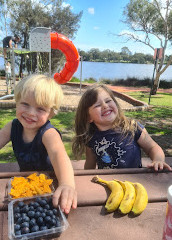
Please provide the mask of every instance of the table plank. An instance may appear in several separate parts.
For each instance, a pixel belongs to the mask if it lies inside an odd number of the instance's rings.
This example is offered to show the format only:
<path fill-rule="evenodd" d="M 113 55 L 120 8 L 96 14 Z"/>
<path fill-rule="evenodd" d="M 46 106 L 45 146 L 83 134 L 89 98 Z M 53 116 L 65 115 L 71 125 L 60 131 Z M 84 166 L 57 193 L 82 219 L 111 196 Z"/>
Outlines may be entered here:
<path fill-rule="evenodd" d="M 138 182 L 144 185 L 148 193 L 149 202 L 161 202 L 167 200 L 167 190 L 168 186 L 172 185 L 172 172 L 167 172 L 165 173 L 156 173 L 122 174 L 101 175 L 101 179 L 102 178 L 106 180 L 110 180 L 117 179 L 123 181 L 127 180 L 133 182 Z M 108 188 L 96 183 L 94 183 L 90 180 L 96 175 L 85 175 L 81 176 L 75 176 L 76 189 L 78 196 L 78 206 L 87 206 L 100 205 L 104 205 L 110 193 Z M 9 179 L 5 178 L 6 179 L 0 179 L 0 210 L 6 210 L 8 202 L 7 200 L 8 194 L 7 188 Z M 56 179 L 53 183 L 55 188 L 56 188 L 58 184 Z"/>
<path fill-rule="evenodd" d="M 144 185 L 148 193 L 148 196 L 149 202 L 157 202 L 166 201 L 167 199 L 167 191 L 168 187 L 172 184 L 172 172 L 167 172 L 169 173 L 154 173 L 132 174 L 120 174 L 102 175 L 100 176 L 102 179 L 109 180 L 117 179 L 122 181 L 126 181 L 127 180 L 133 182 L 138 182 Z M 78 205 L 80 206 L 97 205 L 101 205 L 105 203 L 110 193 L 109 189 L 108 188 L 96 183 L 91 182 L 92 178 L 96 175 L 92 175 L 84 176 L 86 175 L 82 176 L 75 176 L 76 188 L 78 195 Z"/>
<path fill-rule="evenodd" d="M 71 210 L 68 217 L 69 226 L 67 230 L 61 234 L 60 238 L 52 238 L 59 240 L 115 240 L 113 239 L 122 240 L 126 239 L 129 240 L 147 240 L 151 239 L 162 240 L 163 227 L 165 219 L 166 203 L 149 203 L 147 207 L 144 212 L 140 215 L 136 217 L 131 216 L 130 214 L 123 216 L 116 212 L 108 214 L 105 211 L 104 207 L 100 206 L 79 207 L 75 210 Z M 8 228 L 7 211 L 4 212 L 0 211 L 0 239 L 4 240 L 8 240 Z"/>

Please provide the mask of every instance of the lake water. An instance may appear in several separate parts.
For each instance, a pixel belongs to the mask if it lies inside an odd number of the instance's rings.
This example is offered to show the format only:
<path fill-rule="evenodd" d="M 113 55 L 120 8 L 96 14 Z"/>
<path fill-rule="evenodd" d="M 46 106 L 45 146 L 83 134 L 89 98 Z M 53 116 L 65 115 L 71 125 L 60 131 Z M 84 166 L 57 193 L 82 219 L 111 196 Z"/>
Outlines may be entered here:
<path fill-rule="evenodd" d="M 147 77 L 151 79 L 152 79 L 153 74 L 154 66 L 153 64 L 142 64 L 122 63 L 115 63 L 95 62 L 82 62 L 82 80 L 91 78 L 91 77 L 98 81 L 103 78 L 112 80 L 117 79 L 126 79 L 129 77 L 134 77 L 138 79 L 143 79 Z M 161 76 L 160 80 L 172 81 L 172 66 L 170 65 L 167 69 Z M 81 72 L 81 63 L 80 61 L 79 66 L 77 71 L 74 75 L 75 77 L 80 78 Z M 0 69 L 4 69 L 4 61 L 2 57 L 0 57 Z"/>
<path fill-rule="evenodd" d="M 82 62 L 82 80 L 87 79 L 91 77 L 97 80 L 97 81 L 101 79 L 102 78 L 114 80 L 115 79 L 126 79 L 129 77 L 135 77 L 139 79 L 142 79 L 147 77 L 151 79 L 152 79 L 153 74 L 154 66 L 153 64 L 142 64 L 122 63 L 115 63 L 95 62 Z M 172 81 L 172 66 L 170 65 L 167 69 L 161 76 L 161 80 Z M 80 78 L 81 66 L 81 61 L 80 63 L 77 71 L 74 75 L 75 77 Z"/>

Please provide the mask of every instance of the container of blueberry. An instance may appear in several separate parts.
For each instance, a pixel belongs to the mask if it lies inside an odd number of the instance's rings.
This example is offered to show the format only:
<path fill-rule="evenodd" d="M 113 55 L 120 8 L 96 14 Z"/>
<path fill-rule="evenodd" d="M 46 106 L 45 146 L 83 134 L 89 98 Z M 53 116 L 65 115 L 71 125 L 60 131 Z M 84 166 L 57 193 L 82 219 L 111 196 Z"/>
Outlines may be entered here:
<path fill-rule="evenodd" d="M 68 228 L 68 222 L 65 216 L 59 207 L 54 209 L 52 202 L 52 194 L 50 195 L 46 195 L 37 197 L 27 198 L 12 200 L 8 205 L 8 235 L 10 240 L 14 240 L 41 239 L 46 239 L 58 237 L 64 231 Z"/>

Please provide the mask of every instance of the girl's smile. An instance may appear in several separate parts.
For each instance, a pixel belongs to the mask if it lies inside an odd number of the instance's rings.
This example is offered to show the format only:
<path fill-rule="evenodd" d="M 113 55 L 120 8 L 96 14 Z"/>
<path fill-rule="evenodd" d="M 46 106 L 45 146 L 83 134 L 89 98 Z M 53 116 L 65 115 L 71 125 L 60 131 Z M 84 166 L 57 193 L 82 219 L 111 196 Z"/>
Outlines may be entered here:
<path fill-rule="evenodd" d="M 99 130 L 104 131 L 109 129 L 112 128 L 114 122 L 118 113 L 118 110 L 116 105 L 114 101 L 106 91 L 102 89 L 100 89 L 98 93 L 97 101 L 89 108 L 89 122 L 94 122 L 94 123 L 98 128 Z"/>

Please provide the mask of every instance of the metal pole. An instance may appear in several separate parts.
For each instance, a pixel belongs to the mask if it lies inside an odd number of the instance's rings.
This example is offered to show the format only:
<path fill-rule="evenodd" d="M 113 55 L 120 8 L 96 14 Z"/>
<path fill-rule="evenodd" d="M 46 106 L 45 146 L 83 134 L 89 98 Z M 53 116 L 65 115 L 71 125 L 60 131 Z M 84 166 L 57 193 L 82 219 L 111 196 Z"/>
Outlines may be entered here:
<path fill-rule="evenodd" d="M 13 84 L 13 88 L 12 86 L 13 90 L 14 90 L 16 78 L 15 75 L 15 61 L 14 54 L 14 50 L 12 47 L 12 74 Z"/>
<path fill-rule="evenodd" d="M 49 52 L 49 77 L 51 77 L 51 52 Z"/>
<path fill-rule="evenodd" d="M 81 95 L 82 82 L 82 64 L 83 58 L 84 57 L 80 56 L 81 65 L 80 74 L 80 93 Z"/>
<path fill-rule="evenodd" d="M 39 52 L 37 52 L 37 73 L 39 73 Z"/>

